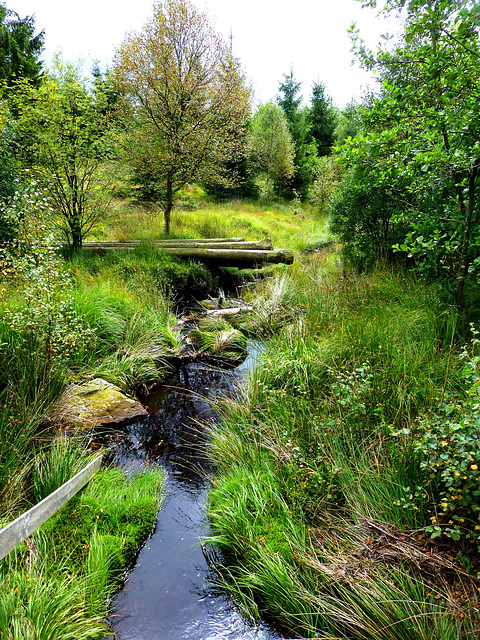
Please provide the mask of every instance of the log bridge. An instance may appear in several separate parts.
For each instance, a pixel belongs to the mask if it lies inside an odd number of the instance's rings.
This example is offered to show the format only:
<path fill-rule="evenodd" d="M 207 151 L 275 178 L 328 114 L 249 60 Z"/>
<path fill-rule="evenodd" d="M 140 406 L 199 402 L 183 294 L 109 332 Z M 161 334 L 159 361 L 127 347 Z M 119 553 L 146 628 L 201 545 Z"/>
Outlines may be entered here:
<path fill-rule="evenodd" d="M 292 250 L 274 249 L 271 240 L 267 239 L 260 241 L 247 241 L 243 238 L 215 238 L 213 239 L 193 239 L 159 240 L 152 243 L 154 247 L 177 257 L 215 263 L 225 266 L 237 266 L 243 268 L 254 266 L 264 263 L 277 263 L 292 264 L 294 259 Z M 133 250 L 141 245 L 141 241 L 123 242 L 104 241 L 92 242 L 87 241 L 82 244 L 84 249 L 103 253 L 121 250 Z"/>

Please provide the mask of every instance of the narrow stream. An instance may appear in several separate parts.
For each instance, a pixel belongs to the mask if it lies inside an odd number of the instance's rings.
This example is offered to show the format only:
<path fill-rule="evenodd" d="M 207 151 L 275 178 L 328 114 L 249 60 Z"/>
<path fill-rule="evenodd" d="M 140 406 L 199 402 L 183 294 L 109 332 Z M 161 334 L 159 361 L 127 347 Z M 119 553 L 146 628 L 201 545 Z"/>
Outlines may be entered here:
<path fill-rule="evenodd" d="M 222 370 L 204 364 L 190 363 L 181 369 L 172 383 L 146 398 L 150 418 L 131 424 L 128 428 L 128 437 L 117 447 L 116 462 L 133 469 L 149 464 L 163 465 L 168 474 L 165 499 L 159 512 L 155 532 L 140 552 L 135 566 L 115 600 L 115 610 L 110 621 L 118 640 L 280 640 L 280 636 L 266 624 L 254 627 L 247 624 L 233 607 L 228 597 L 213 586 L 211 579 L 212 574 L 198 540 L 207 532 L 206 499 L 211 468 L 203 450 L 204 437 L 195 419 L 215 419 L 208 399 L 220 393 L 233 393 L 243 375 L 253 367 L 259 346 L 252 342 L 246 361 L 236 369 Z"/>

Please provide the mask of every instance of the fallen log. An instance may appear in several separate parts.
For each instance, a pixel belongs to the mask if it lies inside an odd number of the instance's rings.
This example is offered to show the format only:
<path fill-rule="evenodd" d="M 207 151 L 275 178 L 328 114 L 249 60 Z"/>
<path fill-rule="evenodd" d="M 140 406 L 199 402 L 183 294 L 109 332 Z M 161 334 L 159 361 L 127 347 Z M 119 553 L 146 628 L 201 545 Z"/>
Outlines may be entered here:
<path fill-rule="evenodd" d="M 205 241 L 201 242 L 193 241 L 179 241 L 157 242 L 152 245 L 161 250 L 168 249 L 193 249 L 197 248 L 202 249 L 232 249 L 273 250 L 273 245 L 270 239 L 259 241 L 214 242 L 214 243 Z M 118 250 L 134 250 L 140 246 L 138 242 L 85 242 L 82 247 L 88 250 L 104 252 Z"/>
<path fill-rule="evenodd" d="M 224 264 L 239 263 L 247 263 L 251 264 L 264 263 L 279 264 L 277 263 L 292 264 L 294 259 L 292 250 L 260 250 L 238 249 L 231 248 L 227 249 L 191 248 L 164 248 L 165 253 L 179 257 L 219 262 Z"/>
<path fill-rule="evenodd" d="M 165 246 L 171 245 L 175 246 L 179 244 L 200 244 L 237 243 L 246 242 L 245 237 L 238 237 L 236 238 L 198 238 L 200 239 L 192 238 L 164 239 L 151 241 L 151 244 Z M 83 244 L 84 247 L 90 247 L 97 246 L 105 247 L 117 245 L 139 246 L 142 242 L 141 240 L 135 240 L 123 242 L 108 240 L 102 241 L 85 241 Z"/>

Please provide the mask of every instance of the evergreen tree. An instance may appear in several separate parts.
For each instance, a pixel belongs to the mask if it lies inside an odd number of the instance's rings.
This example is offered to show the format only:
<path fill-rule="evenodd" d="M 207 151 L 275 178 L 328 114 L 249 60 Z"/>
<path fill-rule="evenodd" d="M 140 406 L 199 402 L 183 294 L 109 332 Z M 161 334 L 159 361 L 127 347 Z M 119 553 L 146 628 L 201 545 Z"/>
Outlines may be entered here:
<path fill-rule="evenodd" d="M 293 76 L 293 69 L 289 75 L 284 74 L 284 82 L 280 82 L 279 89 L 280 93 L 277 97 L 277 101 L 286 116 L 291 136 L 294 143 L 295 151 L 294 160 L 295 172 L 292 178 L 284 180 L 276 185 L 277 192 L 285 197 L 300 196 L 305 198 L 313 177 L 313 169 L 317 155 L 315 147 L 309 139 L 309 126 L 307 120 L 308 109 L 300 108 L 302 99 L 300 94 L 301 82 L 297 82 Z"/>
<path fill-rule="evenodd" d="M 322 83 L 314 83 L 312 90 L 311 105 L 307 117 L 307 122 L 309 129 L 309 134 L 316 146 L 317 152 L 320 157 L 329 155 L 335 138 L 335 131 L 337 115 L 331 99 L 327 94 L 325 85 Z"/>
<path fill-rule="evenodd" d="M 35 20 L 33 15 L 21 19 L 18 14 L 10 10 L 2 3 L 0 7 L 0 80 L 10 86 L 18 79 L 25 78 L 33 83 L 38 84 L 42 71 L 42 63 L 39 58 L 43 50 L 44 38 L 44 30 L 35 35 Z"/>

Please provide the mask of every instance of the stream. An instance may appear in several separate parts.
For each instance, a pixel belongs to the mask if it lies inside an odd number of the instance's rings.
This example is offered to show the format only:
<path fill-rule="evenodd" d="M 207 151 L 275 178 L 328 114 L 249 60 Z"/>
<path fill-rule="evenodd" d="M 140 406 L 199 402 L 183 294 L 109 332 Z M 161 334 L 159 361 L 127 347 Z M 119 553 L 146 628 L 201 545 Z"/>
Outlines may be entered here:
<path fill-rule="evenodd" d="M 208 532 L 206 509 L 209 478 L 212 470 L 204 451 L 204 437 L 196 420 L 215 420 L 209 399 L 219 394 L 233 394 L 247 371 L 253 368 L 260 346 L 252 341 L 246 361 L 234 369 L 221 369 L 202 363 L 188 363 L 181 368 L 173 381 L 144 399 L 150 417 L 127 426 L 127 435 L 116 448 L 115 462 L 133 471 L 149 463 L 162 466 L 167 471 L 166 495 L 158 515 L 155 531 L 140 552 L 134 567 L 116 598 L 110 624 L 119 640 L 281 640 L 281 636 L 266 624 L 254 627 L 248 624 L 234 608 L 228 595 L 214 587 L 212 571 L 204 555 L 198 540 Z"/>

